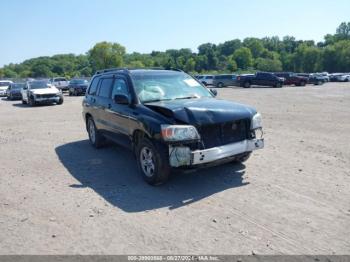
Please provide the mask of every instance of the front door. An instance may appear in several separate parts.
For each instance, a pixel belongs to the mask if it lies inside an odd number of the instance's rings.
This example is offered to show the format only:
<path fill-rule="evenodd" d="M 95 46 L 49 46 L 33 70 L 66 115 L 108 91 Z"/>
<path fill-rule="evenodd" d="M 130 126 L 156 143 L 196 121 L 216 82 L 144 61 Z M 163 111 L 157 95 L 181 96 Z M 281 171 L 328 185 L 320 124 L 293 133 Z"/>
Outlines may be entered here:
<path fill-rule="evenodd" d="M 114 140 L 118 143 L 127 147 L 131 147 L 130 122 L 130 116 L 132 109 L 129 105 L 119 104 L 114 102 L 114 95 L 124 95 L 128 97 L 130 102 L 130 94 L 128 85 L 127 81 L 124 77 L 120 76 L 115 76 L 114 80 L 111 94 L 109 107 L 105 109 L 108 120 L 108 124 L 109 124 L 108 128 L 109 132 Z"/>

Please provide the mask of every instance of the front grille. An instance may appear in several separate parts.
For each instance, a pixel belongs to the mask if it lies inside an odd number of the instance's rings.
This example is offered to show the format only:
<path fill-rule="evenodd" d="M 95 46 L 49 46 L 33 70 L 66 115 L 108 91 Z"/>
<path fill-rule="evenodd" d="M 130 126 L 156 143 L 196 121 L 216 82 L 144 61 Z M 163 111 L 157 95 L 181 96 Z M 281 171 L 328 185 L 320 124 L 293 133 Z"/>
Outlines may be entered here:
<path fill-rule="evenodd" d="M 52 98 L 56 96 L 56 94 L 44 94 L 40 95 L 37 95 L 37 98 Z"/>
<path fill-rule="evenodd" d="M 246 119 L 218 124 L 205 125 L 197 127 L 198 131 L 200 134 L 204 149 L 205 148 L 209 148 L 228 144 L 237 142 L 242 141 L 248 138 L 249 134 L 249 128 L 250 120 Z"/>

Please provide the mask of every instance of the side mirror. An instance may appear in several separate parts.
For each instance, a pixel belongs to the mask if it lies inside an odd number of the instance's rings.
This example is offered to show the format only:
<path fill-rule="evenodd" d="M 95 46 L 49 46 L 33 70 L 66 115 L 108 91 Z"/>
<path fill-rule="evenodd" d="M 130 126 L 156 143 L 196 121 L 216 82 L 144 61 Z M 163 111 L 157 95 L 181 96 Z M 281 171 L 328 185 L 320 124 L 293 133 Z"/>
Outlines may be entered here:
<path fill-rule="evenodd" d="M 216 98 L 217 94 L 217 90 L 214 89 L 210 89 L 210 91 Z"/>
<path fill-rule="evenodd" d="M 117 104 L 129 105 L 130 104 L 129 102 L 129 98 L 125 95 L 119 94 L 121 95 L 115 95 L 114 98 L 114 102 Z"/>

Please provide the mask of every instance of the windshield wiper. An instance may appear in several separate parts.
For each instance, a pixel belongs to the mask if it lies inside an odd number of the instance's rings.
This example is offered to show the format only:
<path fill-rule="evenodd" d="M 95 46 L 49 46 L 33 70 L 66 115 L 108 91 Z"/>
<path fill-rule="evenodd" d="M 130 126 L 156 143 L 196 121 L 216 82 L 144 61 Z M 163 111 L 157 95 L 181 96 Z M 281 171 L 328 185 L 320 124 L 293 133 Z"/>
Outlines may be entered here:
<path fill-rule="evenodd" d="M 152 100 L 148 100 L 143 102 L 143 103 L 147 103 L 158 102 L 171 100 L 173 99 L 156 99 Z"/>
<path fill-rule="evenodd" d="M 188 97 L 183 97 L 175 98 L 175 100 L 180 99 L 187 99 L 200 98 L 197 96 L 186 96 Z"/>

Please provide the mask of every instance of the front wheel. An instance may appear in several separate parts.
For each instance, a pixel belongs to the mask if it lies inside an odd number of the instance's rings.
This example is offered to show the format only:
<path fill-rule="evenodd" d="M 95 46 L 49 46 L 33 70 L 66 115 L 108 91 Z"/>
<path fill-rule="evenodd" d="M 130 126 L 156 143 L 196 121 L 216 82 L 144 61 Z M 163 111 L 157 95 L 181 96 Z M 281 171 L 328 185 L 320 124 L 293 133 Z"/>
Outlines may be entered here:
<path fill-rule="evenodd" d="M 252 152 L 248 152 L 244 153 L 240 155 L 235 158 L 234 162 L 239 163 L 243 163 L 247 161 L 250 157 Z"/>
<path fill-rule="evenodd" d="M 166 157 L 165 156 L 165 150 L 163 153 L 158 151 L 156 146 L 148 139 L 144 138 L 139 144 L 136 149 L 136 153 L 138 165 L 141 173 L 144 180 L 151 185 L 159 185 L 164 183 L 168 180 L 170 173 L 170 168 Z"/>
<path fill-rule="evenodd" d="M 60 97 L 59 102 L 58 100 L 57 105 L 59 105 L 63 104 L 64 100 L 63 97 Z"/>
<path fill-rule="evenodd" d="M 36 99 L 32 98 L 27 99 L 30 101 L 28 101 L 30 106 L 35 106 L 36 102 L 35 104 L 35 100 Z"/>
<path fill-rule="evenodd" d="M 26 104 L 28 103 L 24 100 L 22 100 L 22 104 Z"/>

